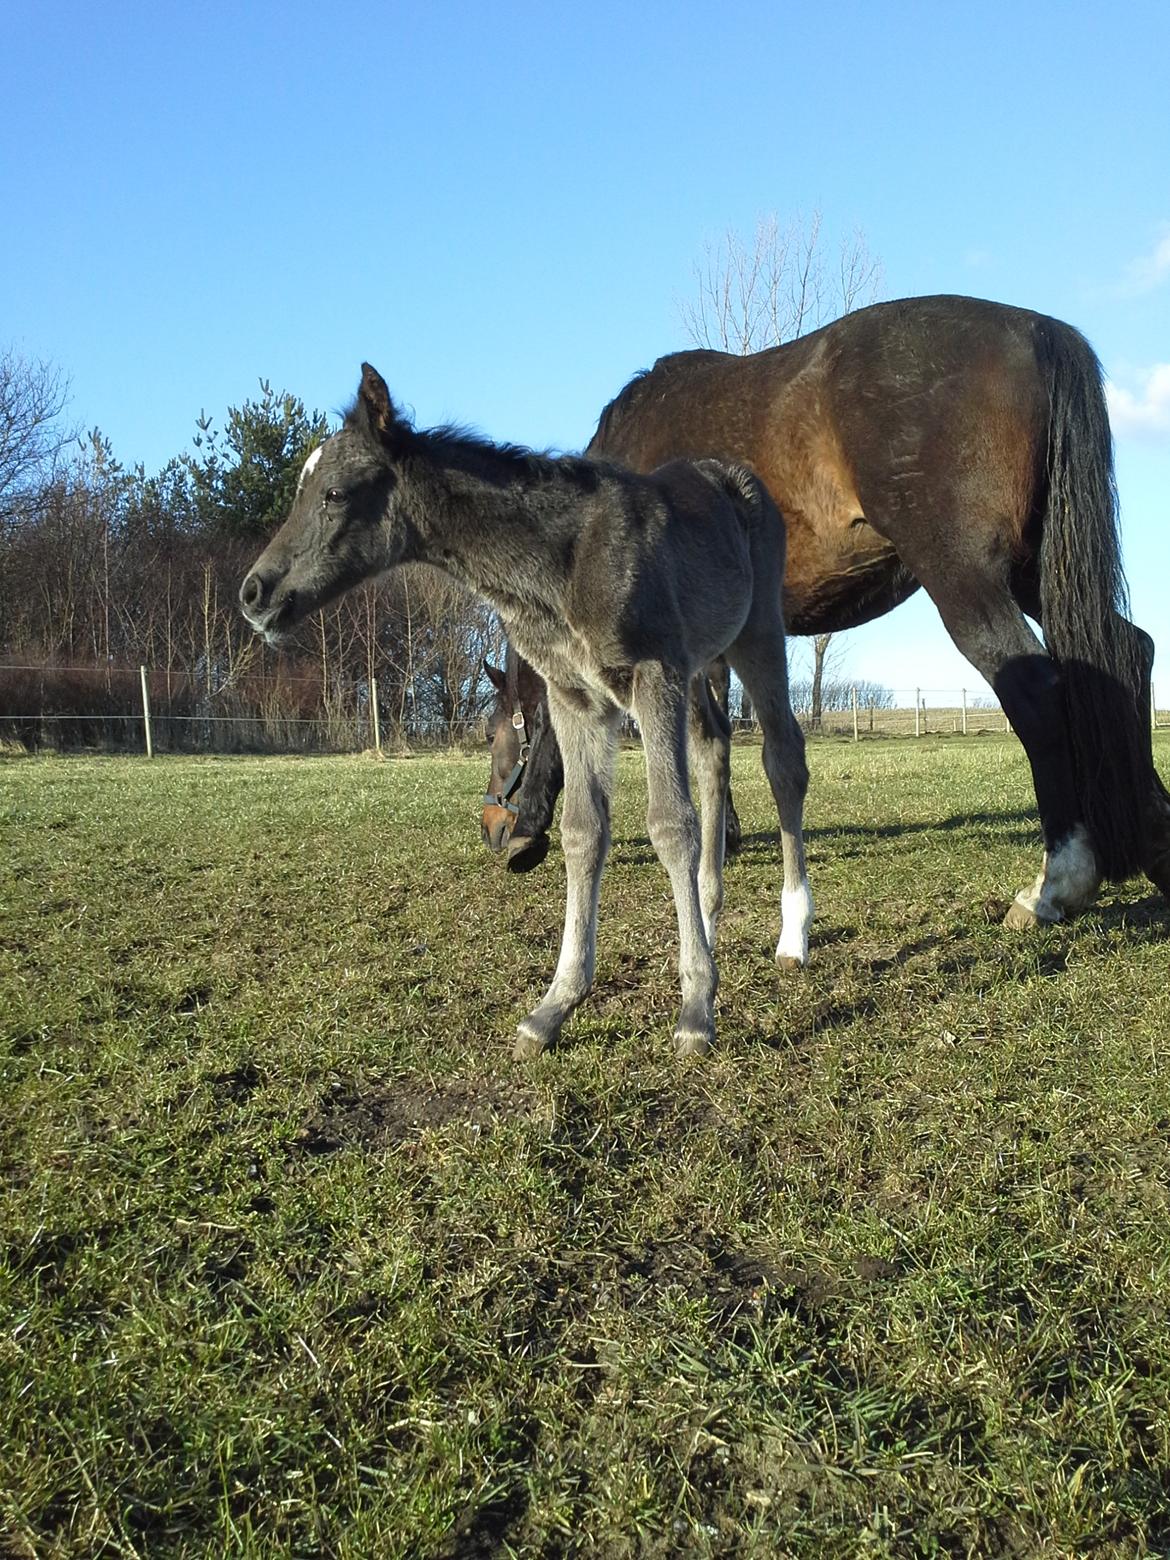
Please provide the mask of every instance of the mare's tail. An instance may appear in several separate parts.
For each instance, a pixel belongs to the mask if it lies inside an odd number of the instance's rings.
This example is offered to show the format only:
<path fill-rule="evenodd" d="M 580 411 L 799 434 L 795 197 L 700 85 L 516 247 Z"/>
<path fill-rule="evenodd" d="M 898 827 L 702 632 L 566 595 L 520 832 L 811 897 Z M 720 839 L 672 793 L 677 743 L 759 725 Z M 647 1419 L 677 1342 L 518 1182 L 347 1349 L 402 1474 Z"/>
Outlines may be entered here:
<path fill-rule="evenodd" d="M 1133 875 L 1141 866 L 1153 779 L 1148 710 L 1144 709 L 1144 669 L 1140 635 L 1126 619 L 1128 604 L 1119 546 L 1112 442 L 1099 362 L 1086 341 L 1073 328 L 1046 318 L 1036 328 L 1037 359 L 1049 396 L 1047 505 L 1040 549 L 1041 607 L 1046 645 L 1062 669 L 1078 799 L 1104 875 L 1118 881 Z"/>

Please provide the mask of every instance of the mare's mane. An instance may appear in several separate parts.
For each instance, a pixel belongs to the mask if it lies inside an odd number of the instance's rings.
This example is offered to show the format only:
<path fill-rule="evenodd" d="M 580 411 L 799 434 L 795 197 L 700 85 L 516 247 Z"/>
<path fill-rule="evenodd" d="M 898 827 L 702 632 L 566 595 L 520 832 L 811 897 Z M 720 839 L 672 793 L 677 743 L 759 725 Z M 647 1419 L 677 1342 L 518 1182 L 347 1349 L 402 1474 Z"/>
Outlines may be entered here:
<path fill-rule="evenodd" d="M 699 360 L 712 360 L 729 355 L 712 349 L 691 349 L 666 355 L 658 359 L 651 368 L 638 371 L 602 411 L 589 448 L 600 439 L 607 441 L 623 419 L 638 406 L 652 378 L 655 382 L 655 388 L 659 390 Z"/>

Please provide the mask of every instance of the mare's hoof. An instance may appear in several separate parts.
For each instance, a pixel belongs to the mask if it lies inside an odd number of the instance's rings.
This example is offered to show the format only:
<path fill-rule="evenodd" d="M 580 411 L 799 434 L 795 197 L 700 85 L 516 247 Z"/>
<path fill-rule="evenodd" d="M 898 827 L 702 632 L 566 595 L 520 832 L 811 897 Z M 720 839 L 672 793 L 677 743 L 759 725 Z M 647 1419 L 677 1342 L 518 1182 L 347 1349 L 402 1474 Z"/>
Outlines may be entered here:
<path fill-rule="evenodd" d="M 541 864 L 547 855 L 550 847 L 550 838 L 546 832 L 533 837 L 513 837 L 508 846 L 506 856 L 506 869 L 512 872 L 525 872 L 531 870 Z"/>
<path fill-rule="evenodd" d="M 547 1042 L 537 1035 L 522 1028 L 517 1031 L 512 1054 L 515 1061 L 527 1061 L 534 1060 L 543 1054 L 547 1047 Z"/>
<path fill-rule="evenodd" d="M 775 961 L 778 969 L 785 971 L 799 971 L 806 967 L 806 961 L 794 956 L 777 954 Z"/>
<path fill-rule="evenodd" d="M 676 1055 L 680 1058 L 706 1055 L 712 1050 L 713 1038 L 703 1034 L 690 1032 L 686 1033 L 675 1032 L 675 1045 Z"/>
<path fill-rule="evenodd" d="M 1144 861 L 1142 871 L 1165 898 L 1170 899 L 1170 844 L 1161 849 L 1151 852 Z"/>
<path fill-rule="evenodd" d="M 1060 918 L 1040 915 L 1031 907 L 1018 898 L 1013 901 L 1004 918 L 1003 924 L 1009 929 L 1024 931 L 1057 924 Z"/>

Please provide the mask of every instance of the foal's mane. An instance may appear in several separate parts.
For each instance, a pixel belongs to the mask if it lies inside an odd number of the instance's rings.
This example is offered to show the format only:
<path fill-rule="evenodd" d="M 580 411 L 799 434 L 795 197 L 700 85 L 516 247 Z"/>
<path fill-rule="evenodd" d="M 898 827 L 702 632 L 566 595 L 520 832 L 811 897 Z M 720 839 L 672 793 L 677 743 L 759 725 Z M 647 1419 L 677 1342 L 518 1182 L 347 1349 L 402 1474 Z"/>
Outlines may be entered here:
<path fill-rule="evenodd" d="M 428 430 L 419 430 L 402 417 L 395 426 L 402 456 L 408 459 L 413 455 L 501 486 L 516 482 L 526 486 L 565 481 L 587 493 L 597 490 L 600 464 L 578 455 L 557 455 L 510 443 L 497 443 L 475 430 L 455 424 L 444 424 Z M 369 425 L 367 414 L 359 398 L 345 413 L 345 426 L 358 432 L 377 447 L 380 442 Z"/>

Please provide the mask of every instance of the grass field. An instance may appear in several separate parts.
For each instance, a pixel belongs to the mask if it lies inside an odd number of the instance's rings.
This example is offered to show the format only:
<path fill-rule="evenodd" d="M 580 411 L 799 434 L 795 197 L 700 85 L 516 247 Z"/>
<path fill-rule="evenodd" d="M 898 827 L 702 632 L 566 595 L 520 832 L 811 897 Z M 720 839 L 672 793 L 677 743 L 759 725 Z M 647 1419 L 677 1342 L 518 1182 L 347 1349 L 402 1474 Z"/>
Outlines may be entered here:
<path fill-rule="evenodd" d="M 1170 1553 L 1170 995 L 1167 908 L 1140 883 L 1110 892 L 1078 923 L 1024 938 L 997 925 L 1009 894 L 1033 876 L 1040 856 L 1027 765 L 1011 737 L 985 738 L 812 745 L 808 827 L 817 916 L 810 969 L 780 980 L 772 965 L 779 886 L 775 824 L 753 747 L 737 748 L 734 778 L 747 846 L 727 874 L 717 1054 L 701 1063 L 674 1061 L 675 929 L 668 885 L 645 840 L 639 756 L 623 754 L 602 912 L 598 989 L 556 1052 L 525 1068 L 509 1061 L 512 1028 L 551 974 L 561 927 L 561 863 L 514 880 L 482 851 L 476 814 L 483 759 L 11 759 L 0 763 L 0 1556 L 801 1556 L 1138 1556 Z"/>

